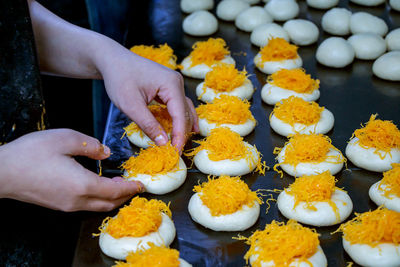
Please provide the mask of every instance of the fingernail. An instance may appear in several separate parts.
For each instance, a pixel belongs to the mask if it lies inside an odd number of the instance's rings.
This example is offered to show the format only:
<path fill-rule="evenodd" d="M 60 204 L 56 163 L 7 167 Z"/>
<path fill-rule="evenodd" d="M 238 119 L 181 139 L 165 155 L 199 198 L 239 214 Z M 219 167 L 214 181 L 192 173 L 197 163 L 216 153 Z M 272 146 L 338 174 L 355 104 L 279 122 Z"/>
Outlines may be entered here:
<path fill-rule="evenodd" d="M 161 134 L 159 135 L 155 138 L 155 141 L 158 146 L 159 145 L 164 145 L 169 141 Z"/>
<path fill-rule="evenodd" d="M 111 152 L 109 147 L 105 145 L 103 145 L 103 152 L 105 155 L 109 155 L 110 153 Z"/>
<path fill-rule="evenodd" d="M 141 193 L 145 192 L 145 188 L 144 187 L 140 182 L 136 181 L 134 182 L 136 183 L 138 190 L 138 192 Z"/>

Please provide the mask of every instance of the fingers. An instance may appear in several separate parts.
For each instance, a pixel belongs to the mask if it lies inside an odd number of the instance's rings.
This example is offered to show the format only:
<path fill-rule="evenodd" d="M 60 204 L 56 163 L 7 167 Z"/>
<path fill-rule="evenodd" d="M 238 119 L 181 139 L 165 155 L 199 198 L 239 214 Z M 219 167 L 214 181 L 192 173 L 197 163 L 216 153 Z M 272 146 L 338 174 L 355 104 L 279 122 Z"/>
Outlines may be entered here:
<path fill-rule="evenodd" d="M 82 207 L 82 210 L 95 211 L 105 212 L 106 211 L 110 211 L 120 206 L 124 203 L 130 199 L 130 197 L 126 197 L 115 200 L 108 200 L 93 198 L 89 198 L 86 203 L 85 207 Z"/>
<path fill-rule="evenodd" d="M 144 186 L 140 182 L 132 181 L 128 181 L 120 177 L 116 177 L 112 179 L 99 176 L 96 175 L 95 179 L 93 179 L 93 183 L 89 186 L 89 191 L 87 192 L 87 196 L 93 198 L 97 198 L 105 200 L 109 200 L 112 201 L 122 199 L 133 196 L 134 194 L 144 192 Z"/>
<path fill-rule="evenodd" d="M 199 131 L 198 117 L 193 103 L 187 96 L 186 98 L 187 104 L 191 113 L 191 115 L 193 120 L 192 131 L 196 133 L 200 132 Z"/>

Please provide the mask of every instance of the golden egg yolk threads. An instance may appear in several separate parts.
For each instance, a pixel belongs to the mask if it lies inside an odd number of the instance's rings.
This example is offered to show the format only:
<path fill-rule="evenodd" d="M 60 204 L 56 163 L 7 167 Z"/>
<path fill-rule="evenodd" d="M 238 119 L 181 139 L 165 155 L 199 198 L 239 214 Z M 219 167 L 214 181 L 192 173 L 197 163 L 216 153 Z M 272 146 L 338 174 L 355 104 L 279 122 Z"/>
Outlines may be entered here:
<path fill-rule="evenodd" d="M 176 62 L 177 58 L 174 54 L 173 49 L 166 44 L 163 44 L 158 47 L 142 45 L 137 45 L 130 48 L 130 52 L 131 51 L 140 56 L 146 58 L 164 66 L 165 66 L 174 70 L 178 67 L 177 66 Z"/>
<path fill-rule="evenodd" d="M 191 59 L 191 66 L 202 64 L 206 64 L 207 66 L 211 66 L 216 63 L 220 61 L 230 54 L 229 50 L 226 46 L 226 42 L 220 38 L 210 38 L 206 41 L 200 41 L 195 43 L 192 48 L 193 49 L 189 56 Z"/>
<path fill-rule="evenodd" d="M 392 169 L 383 173 L 383 178 L 379 183 L 378 188 L 382 191 L 384 192 L 384 196 L 388 198 L 392 198 L 391 195 L 393 195 L 397 197 L 400 197 L 400 163 L 393 163 L 392 165 Z"/>
<path fill-rule="evenodd" d="M 267 82 L 272 85 L 285 89 L 294 91 L 298 93 L 302 93 L 311 94 L 313 91 L 318 89 L 320 81 L 317 79 L 312 79 L 310 74 L 306 74 L 304 69 L 297 68 L 299 69 L 294 69 L 290 70 L 286 69 L 282 69 L 273 73 L 267 78 Z"/>
<path fill-rule="evenodd" d="M 298 48 L 296 45 L 292 45 L 282 38 L 271 38 L 266 46 L 262 47 L 260 51 L 262 62 L 269 61 L 281 61 L 290 59 L 294 59 L 298 58 L 298 56 L 297 52 Z"/>
<path fill-rule="evenodd" d="M 203 91 L 207 87 L 219 92 L 231 92 L 236 88 L 242 86 L 245 81 L 247 77 L 247 70 L 240 71 L 236 69 L 234 65 L 224 63 L 220 63 L 215 66 L 206 74 L 203 87 Z"/>

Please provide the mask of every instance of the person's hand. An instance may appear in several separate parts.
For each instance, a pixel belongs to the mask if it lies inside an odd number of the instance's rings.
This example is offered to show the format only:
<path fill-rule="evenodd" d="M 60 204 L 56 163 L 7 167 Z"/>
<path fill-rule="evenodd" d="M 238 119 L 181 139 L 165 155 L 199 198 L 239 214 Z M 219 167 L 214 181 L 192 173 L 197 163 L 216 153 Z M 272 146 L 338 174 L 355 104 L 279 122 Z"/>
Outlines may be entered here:
<path fill-rule="evenodd" d="M 119 177 L 111 179 L 100 176 L 86 169 L 74 160 L 71 156 L 85 156 L 93 159 L 100 160 L 107 158 L 110 154 L 109 148 L 102 145 L 98 140 L 75 131 L 66 129 L 58 129 L 35 132 L 28 134 L 0 147 L 0 197 L 16 199 L 54 209 L 66 211 L 88 210 L 95 211 L 106 211 L 114 209 L 126 201 L 133 195 L 143 190 L 143 185 L 138 182 L 128 182 Z"/>

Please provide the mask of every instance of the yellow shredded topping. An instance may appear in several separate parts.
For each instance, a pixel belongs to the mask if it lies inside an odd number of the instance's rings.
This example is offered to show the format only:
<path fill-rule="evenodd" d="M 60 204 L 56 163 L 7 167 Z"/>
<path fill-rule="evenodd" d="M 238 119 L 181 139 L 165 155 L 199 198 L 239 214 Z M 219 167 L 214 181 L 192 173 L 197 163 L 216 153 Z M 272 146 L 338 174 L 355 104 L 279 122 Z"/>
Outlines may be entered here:
<path fill-rule="evenodd" d="M 286 69 L 282 69 L 275 72 L 267 78 L 267 82 L 272 85 L 299 93 L 304 93 L 311 94 L 313 91 L 318 89 L 320 81 L 317 79 L 312 79 L 310 74 L 306 74 L 305 70 L 299 68 L 290 70 Z"/>
<path fill-rule="evenodd" d="M 192 48 L 193 49 L 189 56 L 191 59 L 191 66 L 202 64 L 207 64 L 205 65 L 211 66 L 217 62 L 220 61 L 230 54 L 229 50 L 226 46 L 226 42 L 220 38 L 210 38 L 206 41 L 200 41 L 195 43 Z"/>
<path fill-rule="evenodd" d="M 236 96 L 222 95 L 215 99 L 213 103 L 203 104 L 197 107 L 196 111 L 200 119 L 206 119 L 210 123 L 214 123 L 218 125 L 225 124 L 233 124 L 237 125 L 246 123 L 248 120 L 255 121 L 255 120 L 250 110 L 250 103 L 246 100 L 242 100 Z"/>
<path fill-rule="evenodd" d="M 375 153 L 379 155 L 381 159 L 385 158 L 387 154 L 391 155 L 390 152 L 392 148 L 400 149 L 400 131 L 397 127 L 393 122 L 386 120 L 382 120 L 376 119 L 377 114 L 373 114 L 368 121 L 364 127 L 355 131 L 352 135 L 359 139 L 358 144 L 362 147 L 366 149 L 371 148 L 375 148 Z M 381 153 L 382 150 L 385 153 Z"/>
<path fill-rule="evenodd" d="M 384 196 L 388 198 L 392 198 L 391 195 L 396 195 L 394 196 L 400 197 L 400 163 L 393 163 L 392 165 L 392 169 L 383 173 L 383 179 L 379 182 L 378 187 L 380 190 L 384 191 Z"/>
<path fill-rule="evenodd" d="M 105 218 L 99 229 L 101 233 L 109 233 L 113 238 L 130 237 L 141 237 L 153 232 L 157 231 L 162 222 L 162 218 L 161 214 L 162 212 L 171 217 L 172 215 L 168 205 L 162 201 L 153 199 L 149 200 L 137 196 L 131 200 L 130 204 L 125 206 L 119 210 L 118 214 L 114 218 L 110 217 Z"/>
<path fill-rule="evenodd" d="M 261 48 L 260 52 L 262 61 L 264 62 L 267 61 L 281 61 L 290 59 L 294 59 L 298 58 L 298 56 L 297 51 L 298 47 L 287 42 L 285 39 L 281 38 L 274 38 L 270 39 L 267 45 Z"/>
<path fill-rule="evenodd" d="M 166 44 L 163 44 L 158 47 L 143 45 L 139 45 L 131 47 L 130 50 L 131 51 L 140 56 L 146 58 L 164 66 L 165 66 L 174 70 L 178 67 L 176 63 L 177 57 L 175 56 L 172 48 Z"/>
<path fill-rule="evenodd" d="M 247 70 L 240 71 L 236 69 L 234 65 L 230 64 L 223 63 L 219 63 L 213 67 L 211 71 L 206 74 L 204 83 L 203 90 L 208 87 L 213 89 L 219 92 L 231 92 L 236 88 L 242 86 L 245 81 L 247 77 Z"/>
<path fill-rule="evenodd" d="M 389 210 L 380 206 L 377 210 L 361 213 L 355 213 L 356 217 L 340 226 L 336 232 L 343 232 L 344 239 L 352 244 L 366 244 L 372 247 L 375 247 L 381 243 L 392 243 L 395 245 L 400 245 L 400 213 L 395 211 Z"/>
<path fill-rule="evenodd" d="M 260 205 L 263 201 L 258 197 L 256 192 L 250 190 L 247 184 L 238 177 L 220 176 L 217 180 L 213 177 L 209 176 L 208 181 L 194 187 L 193 191 L 199 193 L 199 196 L 203 203 L 205 205 L 209 208 L 212 216 L 217 216 L 231 214 L 241 209 L 244 204 L 252 208 L 256 200 Z"/>

